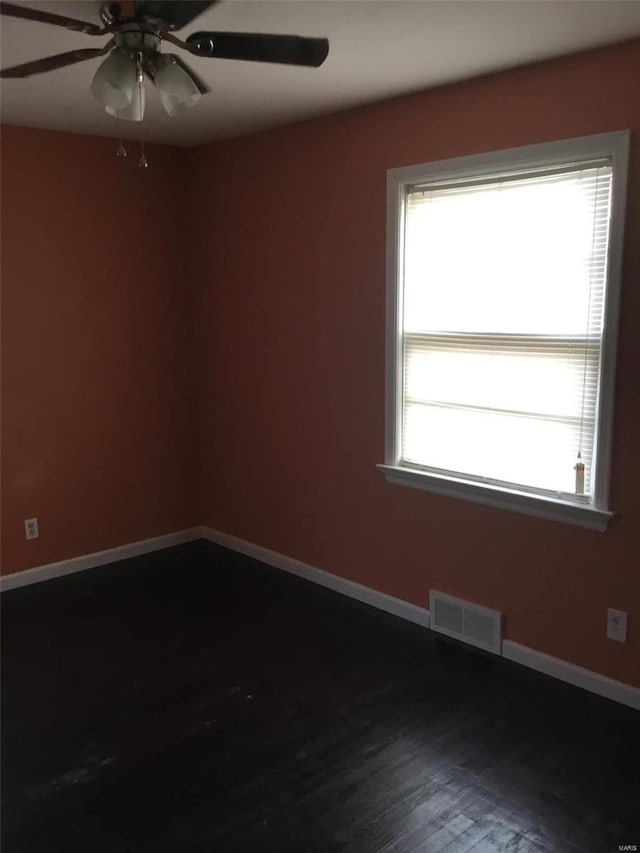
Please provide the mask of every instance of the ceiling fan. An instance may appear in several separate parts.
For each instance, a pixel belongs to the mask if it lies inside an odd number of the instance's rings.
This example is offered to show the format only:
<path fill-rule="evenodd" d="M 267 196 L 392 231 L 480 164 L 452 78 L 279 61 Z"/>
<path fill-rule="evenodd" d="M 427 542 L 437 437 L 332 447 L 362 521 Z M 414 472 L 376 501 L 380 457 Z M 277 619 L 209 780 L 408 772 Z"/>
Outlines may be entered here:
<path fill-rule="evenodd" d="M 207 9 L 217 4 L 220 0 L 121 0 L 103 3 L 100 9 L 102 26 L 37 9 L 0 1 L 0 14 L 53 25 L 94 36 L 112 36 L 106 44 L 97 48 L 83 48 L 2 69 L 0 77 L 6 79 L 22 78 L 68 66 L 108 54 L 96 72 L 90 88 L 109 114 L 132 121 L 141 121 L 144 113 L 144 76 L 148 77 L 156 86 L 165 110 L 172 116 L 194 105 L 209 89 L 179 55 L 160 51 L 163 40 L 196 56 L 314 67 L 319 67 L 328 56 L 328 39 L 274 34 L 206 31 L 193 33 L 183 41 L 173 33 L 187 25 Z"/>

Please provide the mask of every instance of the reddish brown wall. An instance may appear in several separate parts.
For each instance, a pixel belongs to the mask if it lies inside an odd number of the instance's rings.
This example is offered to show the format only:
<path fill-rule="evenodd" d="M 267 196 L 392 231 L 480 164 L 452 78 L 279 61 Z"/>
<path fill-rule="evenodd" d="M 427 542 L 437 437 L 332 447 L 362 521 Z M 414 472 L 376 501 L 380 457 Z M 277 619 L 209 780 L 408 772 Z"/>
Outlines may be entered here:
<path fill-rule="evenodd" d="M 640 67 L 640 42 L 469 82 L 193 151 L 152 148 L 152 169 L 145 173 L 115 159 L 113 141 L 3 127 L 2 216 L 2 568 L 10 572 L 203 523 L 421 605 L 431 586 L 504 610 L 507 637 L 626 682 L 640 684 L 639 454 L 640 224 L 640 108 L 635 83 Z M 634 130 L 619 349 L 612 504 L 619 516 L 605 535 L 390 485 L 374 468 L 384 455 L 384 379 L 385 171 L 394 166 L 627 127 Z M 630 611 L 629 642 L 623 647 L 603 637 L 606 606 Z M 24 542 L 22 520 L 37 514 L 43 535 L 36 542 Z M 200 400 L 195 401 L 195 365 L 199 364 Z M 192 321 L 197 323 L 197 357 L 193 350 Z"/>
<path fill-rule="evenodd" d="M 423 606 L 431 586 L 505 611 L 506 637 L 627 682 L 640 685 L 639 431 L 638 350 L 640 335 L 640 110 L 637 83 L 640 66 L 640 41 L 423 93 L 193 151 L 190 156 L 197 230 L 194 247 L 200 292 L 198 314 L 202 378 L 201 407 L 203 523 Z M 387 484 L 375 466 L 383 460 L 384 422 L 385 242 L 385 172 L 390 167 L 623 128 L 634 129 L 619 348 L 612 505 L 619 515 L 607 533 L 602 534 Z M 629 642 L 624 646 L 605 639 L 606 606 L 630 611 Z"/>
<path fill-rule="evenodd" d="M 189 295 L 190 277 L 179 272 L 185 242 L 182 179 L 183 152 L 154 146 L 147 152 L 153 168 L 141 173 L 134 160 L 116 161 L 115 142 L 67 134 L 2 127 L 2 570 L 6 573 L 182 529 L 195 523 L 192 435 L 194 424 Z M 25 542 L 22 519 L 38 516 L 41 539 Z"/>

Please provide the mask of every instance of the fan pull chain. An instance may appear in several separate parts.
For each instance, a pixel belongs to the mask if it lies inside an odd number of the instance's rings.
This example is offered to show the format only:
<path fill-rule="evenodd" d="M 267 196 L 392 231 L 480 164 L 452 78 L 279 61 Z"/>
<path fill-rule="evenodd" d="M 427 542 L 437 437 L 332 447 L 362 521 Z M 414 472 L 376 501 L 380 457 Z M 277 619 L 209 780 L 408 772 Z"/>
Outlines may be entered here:
<path fill-rule="evenodd" d="M 122 138 L 119 138 L 118 143 L 119 141 L 118 147 L 116 153 L 116 157 L 119 159 L 123 159 L 127 157 L 127 151 L 124 145 Z M 118 114 L 117 117 L 118 127 L 120 127 L 120 117 Z"/>
<path fill-rule="evenodd" d="M 142 67 L 142 55 L 140 54 L 138 61 L 138 88 L 137 86 L 141 118 L 142 116 L 142 89 L 144 78 Z M 144 146 L 144 142 L 141 136 L 140 141 L 140 147 L 141 153 L 138 162 L 138 167 L 147 169 L 149 165 L 145 155 Z"/>
<path fill-rule="evenodd" d="M 141 152 L 138 162 L 138 166 L 142 168 L 148 168 L 149 165 L 145 155 L 144 148 L 144 143 L 142 139 L 140 140 Z"/>

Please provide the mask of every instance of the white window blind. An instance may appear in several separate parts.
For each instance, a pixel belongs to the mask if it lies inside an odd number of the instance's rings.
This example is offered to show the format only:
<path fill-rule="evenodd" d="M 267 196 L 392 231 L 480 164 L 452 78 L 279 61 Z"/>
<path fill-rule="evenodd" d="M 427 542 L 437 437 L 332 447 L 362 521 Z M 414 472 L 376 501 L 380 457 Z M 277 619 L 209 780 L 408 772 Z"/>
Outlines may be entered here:
<path fill-rule="evenodd" d="M 546 172 L 504 175 L 475 181 L 407 187 L 405 200 L 402 320 L 402 402 L 399 464 L 537 493 L 557 494 L 588 503 L 592 493 L 605 297 L 612 174 L 611 162 L 601 160 L 555 168 Z M 584 496 L 576 485 L 575 463 L 580 458 L 584 466 Z"/>

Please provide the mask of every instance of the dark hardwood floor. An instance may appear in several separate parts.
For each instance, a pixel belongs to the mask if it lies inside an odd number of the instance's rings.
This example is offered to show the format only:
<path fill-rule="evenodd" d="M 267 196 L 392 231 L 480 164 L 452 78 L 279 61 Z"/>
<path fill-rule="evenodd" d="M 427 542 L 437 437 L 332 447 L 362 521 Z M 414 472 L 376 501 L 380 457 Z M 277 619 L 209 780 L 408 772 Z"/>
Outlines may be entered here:
<path fill-rule="evenodd" d="M 614 853 L 620 844 L 640 844 L 640 714 L 509 663 L 437 640 L 430 632 L 203 542 L 2 594 L 3 686 L 2 853 L 213 853 L 267 851 L 282 853 L 380 853 L 464 853 L 468 851 Z"/>

